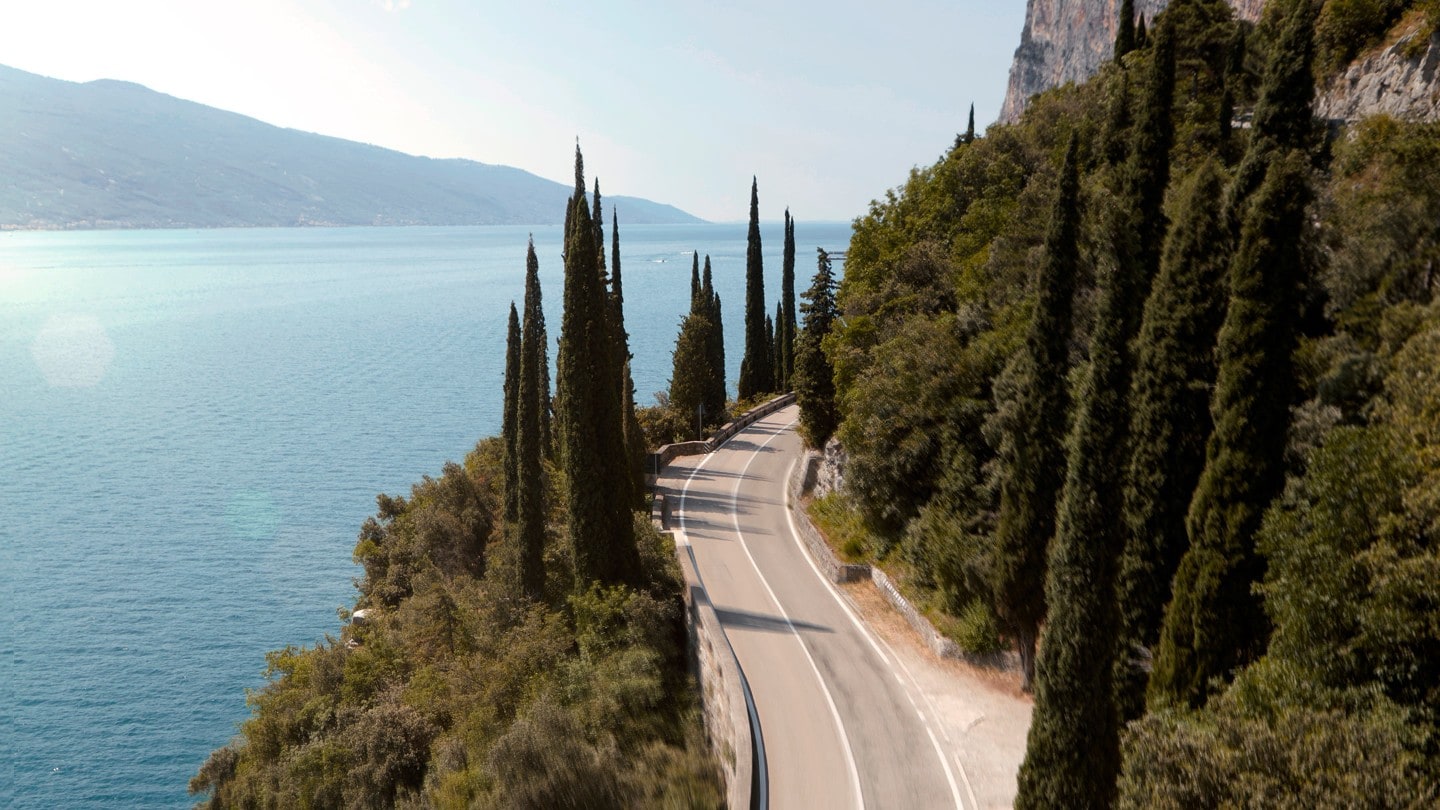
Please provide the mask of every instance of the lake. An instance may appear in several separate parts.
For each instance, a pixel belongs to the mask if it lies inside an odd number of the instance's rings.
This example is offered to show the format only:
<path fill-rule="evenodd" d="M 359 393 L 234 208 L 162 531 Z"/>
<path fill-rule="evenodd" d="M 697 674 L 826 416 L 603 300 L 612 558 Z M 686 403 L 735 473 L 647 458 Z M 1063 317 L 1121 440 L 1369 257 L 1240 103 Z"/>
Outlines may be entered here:
<path fill-rule="evenodd" d="M 499 430 L 507 305 L 521 302 L 527 235 L 537 242 L 552 354 L 560 325 L 560 228 L 550 227 L 286 229 L 0 233 L 0 501 L 5 529 L 0 555 L 5 698 L 0 703 L 0 781 L 9 785 L 8 807 L 183 807 L 192 804 L 184 786 L 212 749 L 228 742 L 247 713 L 245 690 L 263 686 L 264 653 L 291 644 L 312 644 L 340 627 L 337 609 L 354 602 L 352 547 L 378 492 L 397 494 Z M 742 350 L 746 224 L 626 226 L 621 222 L 622 272 L 638 405 L 666 387 L 678 323 L 688 309 L 691 250 L 709 253 L 724 306 L 729 386 L 733 396 Z M 798 223 L 796 288 L 803 293 L 815 269 L 815 247 L 844 251 L 850 225 Z M 762 224 L 769 312 L 778 300 L 783 226 Z"/>

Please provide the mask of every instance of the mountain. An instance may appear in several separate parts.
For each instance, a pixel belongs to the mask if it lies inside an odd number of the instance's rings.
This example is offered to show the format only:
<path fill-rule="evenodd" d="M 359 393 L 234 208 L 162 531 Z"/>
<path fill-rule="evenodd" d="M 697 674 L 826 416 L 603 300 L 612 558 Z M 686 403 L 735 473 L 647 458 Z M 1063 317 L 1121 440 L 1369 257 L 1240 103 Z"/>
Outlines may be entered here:
<path fill-rule="evenodd" d="M 1000 116 L 1000 122 L 1012 123 L 1017 120 L 1031 96 L 1068 82 L 1085 80 L 1091 76 L 1112 56 L 1121 3 L 1117 0 L 1028 0 L 1025 23 L 1011 69 L 1008 88 Z M 1258 19 L 1265 0 L 1228 0 L 1239 18 L 1254 22 Z M 1170 0 L 1135 0 L 1136 13 L 1149 21 L 1168 5 Z"/>
<path fill-rule="evenodd" d="M 345 140 L 273 126 L 251 118 L 168 96 L 135 84 L 108 80 L 72 84 L 0 65 L 0 229 L 340 225 L 434 225 L 549 224 L 561 222 L 571 188 L 518 169 L 458 159 L 430 159 Z M 677 208 L 637 198 L 610 196 L 604 199 L 629 225 L 701 221 Z"/>

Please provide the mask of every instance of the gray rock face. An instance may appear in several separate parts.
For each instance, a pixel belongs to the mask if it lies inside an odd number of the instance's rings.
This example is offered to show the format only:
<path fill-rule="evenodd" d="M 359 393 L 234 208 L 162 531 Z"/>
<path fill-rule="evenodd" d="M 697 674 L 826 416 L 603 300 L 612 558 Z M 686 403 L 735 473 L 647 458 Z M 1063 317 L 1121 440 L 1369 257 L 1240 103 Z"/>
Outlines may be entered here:
<path fill-rule="evenodd" d="M 1001 123 L 1011 123 L 1017 120 L 1031 96 L 1062 84 L 1089 78 L 1112 56 L 1121 0 L 1028 0 L 1025 26 L 1012 65 L 1007 92 L 1000 116 Z M 1258 20 L 1264 0 L 1227 0 L 1239 17 L 1252 21 Z M 1171 0 L 1135 0 L 1136 12 L 1150 21 L 1168 5 Z"/>
<path fill-rule="evenodd" d="M 1412 31 L 1388 46 L 1369 52 L 1358 59 L 1317 96 L 1315 107 L 1316 116 L 1323 119 L 1351 121 L 1382 113 L 1401 119 L 1415 121 L 1440 121 L 1440 86 L 1437 82 L 1437 74 L 1440 70 L 1440 35 L 1432 35 L 1422 49 L 1414 48 L 1419 32 Z"/>

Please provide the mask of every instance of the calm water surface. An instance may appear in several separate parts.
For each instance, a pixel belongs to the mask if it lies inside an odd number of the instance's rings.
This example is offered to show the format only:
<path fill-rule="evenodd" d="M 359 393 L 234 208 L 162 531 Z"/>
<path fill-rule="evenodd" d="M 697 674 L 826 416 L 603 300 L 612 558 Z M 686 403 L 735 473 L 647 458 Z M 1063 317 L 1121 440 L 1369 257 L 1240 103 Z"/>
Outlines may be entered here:
<path fill-rule="evenodd" d="M 311 644 L 340 627 L 336 609 L 354 601 L 352 546 L 377 492 L 399 493 L 498 430 L 507 306 L 522 299 L 526 227 L 0 233 L 0 578 L 0 683 L 0 805 L 15 807 L 188 807 L 185 784 L 211 750 L 229 740 L 246 714 L 244 690 L 263 686 L 264 652 L 291 644 Z M 645 405 L 667 384 L 677 323 L 688 308 L 690 250 L 711 254 L 724 312 L 732 395 L 742 344 L 745 225 L 625 226 L 621 224 L 622 270 L 638 400 Z M 561 268 L 559 227 L 534 228 L 552 345 L 558 336 Z M 797 292 L 814 272 L 814 246 L 843 251 L 849 240 L 848 224 L 797 224 Z M 778 298 L 782 228 L 762 225 L 770 311 Z"/>

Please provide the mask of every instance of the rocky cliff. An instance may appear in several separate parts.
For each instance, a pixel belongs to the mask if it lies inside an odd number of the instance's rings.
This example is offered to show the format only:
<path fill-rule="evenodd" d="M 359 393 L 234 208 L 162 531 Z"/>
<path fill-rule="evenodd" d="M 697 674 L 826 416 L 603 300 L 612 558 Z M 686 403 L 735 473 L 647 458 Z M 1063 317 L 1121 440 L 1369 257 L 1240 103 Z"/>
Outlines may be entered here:
<path fill-rule="evenodd" d="M 1383 112 L 1400 119 L 1431 121 L 1440 120 L 1440 70 L 1440 34 L 1431 35 L 1428 41 L 1416 40 L 1424 34 L 1412 20 L 1392 42 L 1365 53 L 1321 91 L 1316 100 L 1315 111 L 1318 118 L 1336 120 L 1353 120 Z"/>
<path fill-rule="evenodd" d="M 1000 117 L 1001 122 L 1012 122 L 1017 119 L 1032 95 L 1065 83 L 1089 78 L 1112 55 L 1121 0 L 1028 0 L 1025 24 L 1010 73 L 1009 84 Z M 1253 21 L 1258 19 L 1264 0 L 1228 0 L 1241 18 Z M 1150 20 L 1168 5 L 1169 0 L 1135 0 L 1136 12 Z"/>

